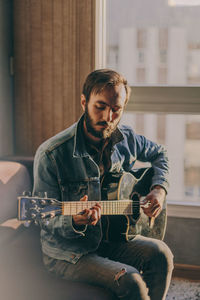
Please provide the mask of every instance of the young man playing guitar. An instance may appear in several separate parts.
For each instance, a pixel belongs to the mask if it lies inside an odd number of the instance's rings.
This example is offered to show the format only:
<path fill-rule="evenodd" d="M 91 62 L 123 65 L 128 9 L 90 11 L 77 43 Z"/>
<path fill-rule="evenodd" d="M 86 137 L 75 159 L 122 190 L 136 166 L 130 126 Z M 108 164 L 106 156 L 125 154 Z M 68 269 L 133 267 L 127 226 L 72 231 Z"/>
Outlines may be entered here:
<path fill-rule="evenodd" d="M 150 203 L 142 209 L 149 218 L 156 218 L 162 210 L 168 186 L 168 160 L 164 148 L 133 132 L 131 128 L 118 125 L 129 97 L 130 91 L 126 79 L 115 71 L 102 68 L 89 74 L 84 84 L 81 99 L 81 103 L 84 113 L 78 122 L 42 144 L 37 151 L 34 163 L 34 185 L 33 194 L 42 193 L 47 193 L 49 197 L 57 199 L 65 203 L 69 201 L 79 201 L 86 202 L 93 201 L 94 205 L 79 211 L 71 216 L 60 215 L 40 221 L 41 229 L 41 239 L 44 263 L 49 271 L 65 279 L 89 283 L 109 289 L 121 299 L 140 300 L 164 300 L 170 283 L 173 266 L 173 256 L 170 250 L 163 241 L 139 235 L 122 239 L 120 234 L 116 234 L 115 225 L 111 226 L 113 216 L 101 216 L 102 185 L 103 179 L 106 175 L 127 172 L 132 172 L 136 160 L 151 163 L 153 172 L 145 198 L 145 203 Z M 121 216 L 114 216 L 115 223 L 119 225 L 123 221 Z M 112 232 L 108 231 L 112 228 Z"/>

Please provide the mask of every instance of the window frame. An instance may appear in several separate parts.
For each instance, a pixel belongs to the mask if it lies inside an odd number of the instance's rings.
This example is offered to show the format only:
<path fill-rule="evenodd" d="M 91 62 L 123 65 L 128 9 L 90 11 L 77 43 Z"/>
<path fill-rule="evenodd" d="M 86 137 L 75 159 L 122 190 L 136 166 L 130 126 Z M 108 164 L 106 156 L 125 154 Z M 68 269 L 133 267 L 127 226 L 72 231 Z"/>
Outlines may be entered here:
<path fill-rule="evenodd" d="M 200 87 L 196 86 L 135 86 L 131 88 L 131 94 L 129 102 L 127 106 L 127 111 L 142 112 L 146 112 L 178 114 L 200 114 Z"/>
<path fill-rule="evenodd" d="M 131 87 L 131 96 L 126 108 L 126 111 L 133 111 L 137 113 L 146 112 L 178 114 L 200 114 L 200 86 L 158 86 L 137 85 Z M 106 67 L 106 0 L 96 0 L 96 20 L 95 27 L 96 25 L 95 33 L 96 31 L 95 40 L 95 68 L 97 69 Z M 200 203 L 190 202 L 186 202 L 168 201 L 168 216 L 175 217 L 196 218 L 200 219 Z"/>

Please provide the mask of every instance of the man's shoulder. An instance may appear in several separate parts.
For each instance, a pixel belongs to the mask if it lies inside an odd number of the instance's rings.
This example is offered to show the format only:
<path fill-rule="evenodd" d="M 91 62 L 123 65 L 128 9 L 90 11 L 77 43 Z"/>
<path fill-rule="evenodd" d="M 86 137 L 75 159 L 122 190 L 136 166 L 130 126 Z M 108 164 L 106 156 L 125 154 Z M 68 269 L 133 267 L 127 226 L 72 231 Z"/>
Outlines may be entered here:
<path fill-rule="evenodd" d="M 52 137 L 45 141 L 38 147 L 37 152 L 38 153 L 43 154 L 41 153 L 46 153 L 51 152 L 60 147 L 64 144 L 69 142 L 70 140 L 74 138 L 76 130 L 77 124 L 78 123 L 74 123 L 74 124 L 62 131 L 58 133 Z"/>
<path fill-rule="evenodd" d="M 135 136 L 136 134 L 132 128 L 131 126 L 120 124 L 118 127 L 118 128 L 124 137 Z"/>

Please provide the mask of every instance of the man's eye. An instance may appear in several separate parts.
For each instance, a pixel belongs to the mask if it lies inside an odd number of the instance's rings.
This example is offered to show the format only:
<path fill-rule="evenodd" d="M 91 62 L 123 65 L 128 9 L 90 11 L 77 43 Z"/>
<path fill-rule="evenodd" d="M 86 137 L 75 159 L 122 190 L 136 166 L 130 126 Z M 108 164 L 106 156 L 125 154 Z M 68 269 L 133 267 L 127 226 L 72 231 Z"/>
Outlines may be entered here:
<path fill-rule="evenodd" d="M 114 108 L 111 110 L 114 112 L 120 112 L 122 108 L 118 107 Z"/>
<path fill-rule="evenodd" d="M 105 106 L 97 106 L 95 107 L 99 110 L 104 110 L 105 108 Z"/>

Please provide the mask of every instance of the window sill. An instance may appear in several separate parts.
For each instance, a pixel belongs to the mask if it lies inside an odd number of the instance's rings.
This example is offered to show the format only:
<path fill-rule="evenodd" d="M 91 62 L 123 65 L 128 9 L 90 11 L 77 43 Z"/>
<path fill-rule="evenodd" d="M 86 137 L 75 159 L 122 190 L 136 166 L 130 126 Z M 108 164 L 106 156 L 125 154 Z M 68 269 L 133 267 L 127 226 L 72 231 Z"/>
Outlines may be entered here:
<path fill-rule="evenodd" d="M 193 218 L 200 219 L 200 203 L 177 202 L 173 201 L 168 201 L 167 206 L 167 215 L 171 217 L 178 217 L 189 218 Z"/>

